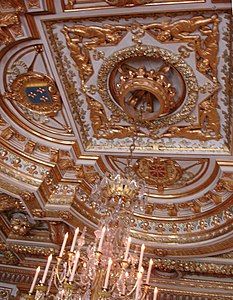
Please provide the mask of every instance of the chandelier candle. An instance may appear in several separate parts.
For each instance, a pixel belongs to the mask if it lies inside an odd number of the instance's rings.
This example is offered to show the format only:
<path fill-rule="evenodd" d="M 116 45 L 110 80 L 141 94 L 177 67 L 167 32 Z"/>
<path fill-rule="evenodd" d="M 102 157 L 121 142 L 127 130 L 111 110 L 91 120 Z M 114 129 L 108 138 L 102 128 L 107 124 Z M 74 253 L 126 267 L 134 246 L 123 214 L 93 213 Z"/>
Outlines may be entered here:
<path fill-rule="evenodd" d="M 46 266 L 44 272 L 41 282 L 41 284 L 44 284 L 47 276 L 48 272 L 52 259 L 52 254 L 50 254 L 48 258 Z"/>
<path fill-rule="evenodd" d="M 139 300 L 139 295 L 141 288 L 142 277 L 143 271 L 139 271 L 137 275 L 137 285 L 136 289 L 135 300 Z"/>
<path fill-rule="evenodd" d="M 64 237 L 63 243 L 60 251 L 59 257 L 62 257 L 64 252 L 65 248 L 68 238 L 68 232 L 67 232 Z"/>
<path fill-rule="evenodd" d="M 70 251 L 73 252 L 76 244 L 77 239 L 79 232 L 79 228 L 77 227 L 75 231 L 75 232 L 72 243 Z"/>
<path fill-rule="evenodd" d="M 149 265 L 147 274 L 146 283 L 148 286 L 149 284 L 149 282 L 151 274 L 153 264 L 153 260 L 151 259 L 150 258 Z"/>
<path fill-rule="evenodd" d="M 145 245 L 143 243 L 141 247 L 140 260 L 139 258 L 138 272 L 142 271 L 141 270 L 142 265 L 143 261 L 143 258 L 145 249 Z"/>
<path fill-rule="evenodd" d="M 69 282 L 72 282 L 74 279 L 75 274 L 77 269 L 77 265 L 80 257 L 80 251 L 77 251 L 75 255 L 73 266 L 73 268 L 71 274 L 69 278 Z"/>
<path fill-rule="evenodd" d="M 103 288 L 106 289 L 108 288 L 109 279 L 110 275 L 111 267 L 113 262 L 111 258 L 109 258 L 108 263 L 108 265 L 106 275 L 104 284 Z"/>
<path fill-rule="evenodd" d="M 100 252 L 102 251 L 102 248 L 105 235 L 106 229 L 105 225 L 102 229 L 99 243 L 97 251 Z"/>
<path fill-rule="evenodd" d="M 153 300 L 156 300 L 157 298 L 158 292 L 158 288 L 156 287 L 155 286 L 154 291 Z"/>
<path fill-rule="evenodd" d="M 34 276 L 34 278 L 32 284 L 30 288 L 29 294 L 32 294 L 36 283 L 37 281 L 38 276 L 40 271 L 40 266 L 38 266 L 36 270 L 36 272 Z"/>
<path fill-rule="evenodd" d="M 125 252 L 124 257 L 124 261 L 127 261 L 128 259 L 129 252 L 130 248 L 131 241 L 131 237 L 129 237 L 127 241 L 126 251 Z"/>

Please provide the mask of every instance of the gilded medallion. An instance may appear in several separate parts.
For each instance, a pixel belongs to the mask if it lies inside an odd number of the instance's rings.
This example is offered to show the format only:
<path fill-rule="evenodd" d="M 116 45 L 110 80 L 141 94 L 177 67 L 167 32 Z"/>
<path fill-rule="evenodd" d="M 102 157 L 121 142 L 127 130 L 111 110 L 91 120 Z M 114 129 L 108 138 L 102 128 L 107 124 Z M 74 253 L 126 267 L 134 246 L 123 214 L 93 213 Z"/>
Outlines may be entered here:
<path fill-rule="evenodd" d="M 51 116 L 55 116 L 60 109 L 61 111 L 61 101 L 59 93 L 55 83 L 49 76 L 36 72 L 27 72 L 27 73 L 19 75 L 13 82 L 11 86 L 11 92 L 6 95 L 9 100 L 13 100 L 21 104 L 25 108 L 42 115 Z"/>
<path fill-rule="evenodd" d="M 176 182 L 182 177 L 183 171 L 179 164 L 175 162 L 176 161 L 170 159 L 156 158 L 144 158 L 138 160 L 135 166 L 135 170 L 138 175 L 145 180 L 147 184 L 154 186 L 156 186 L 158 190 L 163 191 L 164 188 L 168 186 L 172 185 Z"/>

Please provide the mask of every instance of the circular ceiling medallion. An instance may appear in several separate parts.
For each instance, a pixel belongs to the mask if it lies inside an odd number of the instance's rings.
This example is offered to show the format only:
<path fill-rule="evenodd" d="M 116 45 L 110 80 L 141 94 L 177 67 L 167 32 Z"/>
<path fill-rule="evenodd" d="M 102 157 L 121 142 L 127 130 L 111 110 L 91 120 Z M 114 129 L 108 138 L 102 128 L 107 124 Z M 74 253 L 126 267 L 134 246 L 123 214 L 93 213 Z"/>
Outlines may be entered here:
<path fill-rule="evenodd" d="M 160 117 L 171 113 L 181 106 L 185 98 L 186 90 L 185 84 L 183 79 L 179 72 L 176 69 L 159 58 L 135 57 L 122 62 L 116 66 L 109 76 L 109 86 L 111 95 L 116 103 L 120 105 L 129 116 L 136 119 L 141 110 L 142 112 L 142 120 L 147 121 L 154 120 Z M 179 90 L 174 87 L 179 85 Z"/>
<path fill-rule="evenodd" d="M 138 160 L 135 166 L 135 171 L 139 176 L 145 180 L 147 184 L 158 187 L 158 190 L 163 190 L 165 186 L 170 186 L 176 182 L 181 178 L 183 173 L 182 169 L 179 164 L 174 161 L 170 159 L 156 158 L 145 158 Z"/>
<path fill-rule="evenodd" d="M 100 95 L 108 107 L 113 111 L 121 115 L 125 120 L 140 119 L 142 123 L 150 126 L 154 123 L 158 128 L 176 123 L 186 118 L 190 113 L 194 107 L 197 100 L 198 92 L 198 86 L 196 78 L 192 69 L 180 56 L 167 50 L 151 46 L 142 45 L 123 49 L 114 53 L 113 55 L 106 59 L 100 69 L 98 76 L 98 87 Z"/>
<path fill-rule="evenodd" d="M 62 106 L 60 96 L 58 90 L 54 81 L 48 76 L 41 73 L 35 72 L 27 72 L 27 73 L 19 75 L 13 82 L 11 86 L 11 91 L 9 99 L 16 101 L 21 104 L 25 108 L 42 115 L 51 116 L 55 116 Z"/>

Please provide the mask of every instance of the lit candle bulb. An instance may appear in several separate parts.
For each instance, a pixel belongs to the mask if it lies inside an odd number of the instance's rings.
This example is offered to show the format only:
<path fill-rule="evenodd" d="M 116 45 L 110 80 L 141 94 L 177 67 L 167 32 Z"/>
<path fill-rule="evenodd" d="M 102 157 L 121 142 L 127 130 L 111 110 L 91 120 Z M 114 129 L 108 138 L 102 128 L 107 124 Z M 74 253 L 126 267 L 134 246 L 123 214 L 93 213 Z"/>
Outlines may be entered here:
<path fill-rule="evenodd" d="M 103 288 L 106 289 L 108 288 L 108 286 L 110 274 L 112 263 L 112 259 L 110 258 L 109 257 L 108 264 L 106 275 L 104 284 Z"/>
<path fill-rule="evenodd" d="M 155 286 L 154 291 L 153 300 L 156 300 L 157 298 L 158 292 L 158 288 L 156 287 Z"/>
<path fill-rule="evenodd" d="M 124 261 L 127 261 L 130 248 L 131 241 L 131 237 L 129 237 L 127 243 L 126 250 L 124 256 Z"/>
<path fill-rule="evenodd" d="M 141 247 L 140 260 L 139 258 L 138 272 L 140 272 L 142 266 L 143 258 L 145 247 L 145 246 L 143 243 Z"/>
<path fill-rule="evenodd" d="M 29 294 L 32 294 L 35 286 L 36 284 L 37 279 L 40 271 L 40 266 L 38 266 L 36 270 L 36 273 L 35 273 L 33 281 L 29 291 Z"/>
<path fill-rule="evenodd" d="M 101 252 L 102 250 L 103 243 L 105 235 L 106 229 L 105 225 L 102 229 L 99 243 L 97 251 Z"/>
<path fill-rule="evenodd" d="M 147 284 L 149 284 L 151 273 L 153 264 L 153 260 L 151 259 L 150 258 L 149 265 L 147 274 L 146 283 Z"/>
<path fill-rule="evenodd" d="M 63 243 L 60 251 L 59 257 L 62 257 L 63 255 L 64 250 L 68 239 L 68 232 L 67 232 L 64 237 Z"/>
<path fill-rule="evenodd" d="M 47 276 L 48 272 L 52 259 L 52 254 L 50 254 L 48 258 L 46 266 L 44 272 L 41 282 L 43 284 L 44 284 Z"/>
<path fill-rule="evenodd" d="M 77 227 L 75 231 L 72 243 L 70 251 L 73 252 L 76 244 L 77 239 L 79 232 L 79 228 Z"/>
<path fill-rule="evenodd" d="M 73 267 L 71 274 L 69 278 L 69 282 L 72 282 L 74 279 L 75 274 L 77 269 L 77 265 L 80 257 L 80 251 L 77 251 L 75 255 Z"/>

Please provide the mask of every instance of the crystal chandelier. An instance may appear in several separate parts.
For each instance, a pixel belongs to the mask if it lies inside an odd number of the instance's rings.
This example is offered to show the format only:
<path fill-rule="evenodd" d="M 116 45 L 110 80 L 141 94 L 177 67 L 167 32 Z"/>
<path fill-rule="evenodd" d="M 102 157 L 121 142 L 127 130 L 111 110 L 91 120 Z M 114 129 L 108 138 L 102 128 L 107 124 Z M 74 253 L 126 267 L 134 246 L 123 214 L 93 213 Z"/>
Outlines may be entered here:
<path fill-rule="evenodd" d="M 52 255 L 49 256 L 42 278 L 37 286 L 35 287 L 40 271 L 40 267 L 37 268 L 27 299 L 31 299 L 42 300 L 46 299 L 69 300 L 85 300 L 116 299 L 133 299 L 137 300 L 148 299 L 152 299 L 149 282 L 153 264 L 151 259 L 147 271 L 142 268 L 145 246 L 141 245 L 141 251 L 139 256 L 135 253 L 130 253 L 131 237 L 128 238 L 124 251 L 115 251 L 114 245 L 110 243 L 113 238 L 111 229 L 103 226 L 97 244 L 91 244 L 87 247 L 85 255 L 82 254 L 82 250 L 85 240 L 83 233 L 77 240 L 77 247 L 72 251 L 64 251 L 68 235 L 65 235 L 60 253 L 53 268 L 50 278 L 46 281 L 48 273 L 52 260 Z M 155 288 L 153 294 L 153 300 L 157 299 L 158 290 Z M 74 233 L 77 236 L 78 229 Z M 120 249 L 119 245 L 116 250 Z"/>
<path fill-rule="evenodd" d="M 132 251 L 130 232 L 130 220 L 133 212 L 136 207 L 142 207 L 145 203 L 146 199 L 145 190 L 145 183 L 137 178 L 132 166 L 132 154 L 135 148 L 135 137 L 133 143 L 130 147 L 130 155 L 123 173 L 106 175 L 99 183 L 95 185 L 90 196 L 91 201 L 96 202 L 105 214 L 105 217 L 100 221 L 98 229 L 95 232 L 95 241 L 85 246 L 85 229 L 78 238 L 79 230 L 80 229 L 76 228 L 71 247 L 67 249 L 66 245 L 68 238 L 68 233 L 65 234 L 59 255 L 56 259 L 56 262 L 52 269 L 52 273 L 46 284 L 47 275 L 52 261 L 52 255 L 49 256 L 42 278 L 37 286 L 40 267 L 37 268 L 33 282 L 27 298 L 38 300 L 50 299 L 63 300 L 86 300 L 115 299 L 136 300 L 157 299 L 157 288 L 152 292 L 149 284 L 153 263 L 151 258 L 149 264 L 144 270 L 143 265 L 143 260 L 145 248 L 144 244 Z"/>
<path fill-rule="evenodd" d="M 100 182 L 100 183 L 95 185 L 92 191 L 91 200 L 95 202 L 98 206 L 102 212 L 111 214 L 112 213 L 117 214 L 117 213 L 121 214 L 124 213 L 129 216 L 137 206 L 138 208 L 143 209 L 146 203 L 145 184 L 143 180 L 139 180 L 135 175 L 131 169 L 127 166 L 124 171 L 124 175 L 119 173 L 115 174 L 106 175 Z"/>

